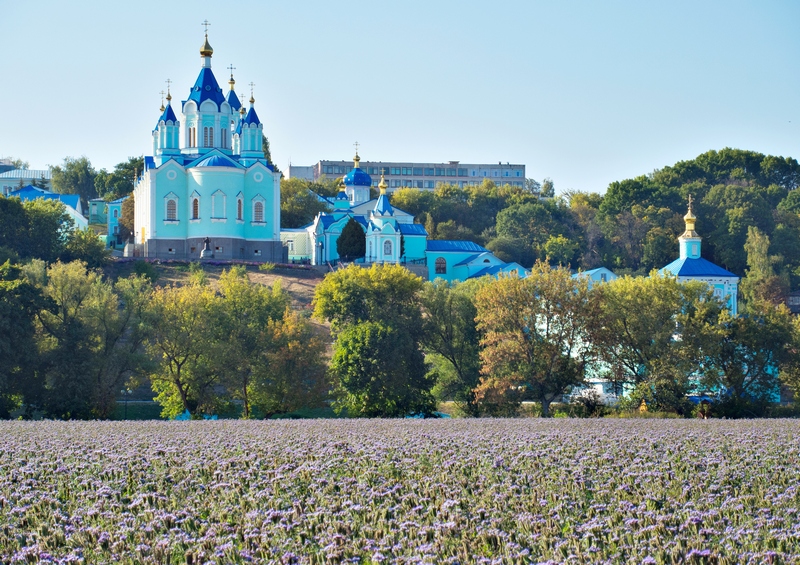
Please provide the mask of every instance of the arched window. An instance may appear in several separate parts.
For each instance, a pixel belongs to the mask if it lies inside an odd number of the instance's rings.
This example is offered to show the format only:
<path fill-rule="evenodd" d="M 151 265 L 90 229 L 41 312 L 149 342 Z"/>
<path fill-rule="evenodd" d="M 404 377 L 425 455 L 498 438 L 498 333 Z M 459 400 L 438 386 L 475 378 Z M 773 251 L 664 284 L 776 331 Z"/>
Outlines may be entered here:
<path fill-rule="evenodd" d="M 241 199 L 237 199 L 237 220 L 243 220 L 243 203 Z"/>
<path fill-rule="evenodd" d="M 175 200 L 171 199 L 167 201 L 167 205 L 166 209 L 167 213 L 167 220 L 177 220 L 177 205 Z"/>
<path fill-rule="evenodd" d="M 388 240 L 384 242 L 384 255 L 387 256 L 391 256 L 392 254 L 392 242 Z"/>
<path fill-rule="evenodd" d="M 226 131 L 223 127 L 223 129 L 221 129 L 221 147 L 223 148 L 227 148 L 227 138 Z"/>
<path fill-rule="evenodd" d="M 435 274 L 446 274 L 447 267 L 446 260 L 442 257 L 438 257 L 435 262 Z"/>
<path fill-rule="evenodd" d="M 219 219 L 226 218 L 226 214 L 225 210 L 226 206 L 226 196 L 221 190 L 217 190 L 212 196 L 211 203 L 212 201 L 212 218 Z"/>
<path fill-rule="evenodd" d="M 264 204 L 261 202 L 255 202 L 253 208 L 253 222 L 264 223 Z"/>
<path fill-rule="evenodd" d="M 113 216 L 115 219 L 118 218 L 119 212 L 117 209 L 114 209 L 113 214 Z"/>
<path fill-rule="evenodd" d="M 192 219 L 199 219 L 199 199 L 195 197 L 192 201 Z"/>

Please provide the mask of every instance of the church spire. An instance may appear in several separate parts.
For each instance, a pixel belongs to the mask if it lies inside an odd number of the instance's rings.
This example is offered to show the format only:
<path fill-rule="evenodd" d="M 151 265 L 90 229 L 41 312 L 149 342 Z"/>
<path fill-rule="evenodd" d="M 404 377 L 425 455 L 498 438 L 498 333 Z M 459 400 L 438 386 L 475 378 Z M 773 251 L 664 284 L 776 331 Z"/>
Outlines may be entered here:
<path fill-rule="evenodd" d="M 207 31 L 210 24 L 206 19 L 202 24 L 205 28 L 205 38 L 204 43 L 201 47 L 200 52 L 201 57 L 203 60 L 203 68 L 211 68 L 211 58 L 213 54 L 213 49 L 210 44 L 208 40 L 208 36 Z"/>
<path fill-rule="evenodd" d="M 701 245 L 701 238 L 695 230 L 696 217 L 693 212 L 693 198 L 689 194 L 688 201 L 688 213 L 684 216 L 685 226 L 685 232 L 679 237 L 680 253 L 680 258 L 689 258 L 696 259 L 700 257 Z"/>

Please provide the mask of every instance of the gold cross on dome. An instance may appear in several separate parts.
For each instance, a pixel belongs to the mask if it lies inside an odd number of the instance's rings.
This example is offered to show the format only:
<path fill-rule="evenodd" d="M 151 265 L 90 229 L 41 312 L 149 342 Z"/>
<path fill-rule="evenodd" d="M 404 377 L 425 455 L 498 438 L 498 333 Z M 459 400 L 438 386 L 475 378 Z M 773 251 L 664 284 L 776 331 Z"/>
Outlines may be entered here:
<path fill-rule="evenodd" d="M 163 91 L 160 91 L 160 93 L 162 100 L 162 106 L 163 106 L 165 91 L 161 90 Z"/>
<path fill-rule="evenodd" d="M 691 194 L 688 197 L 688 202 L 689 208 L 691 211 L 693 202 L 694 201 Z"/>
<path fill-rule="evenodd" d="M 205 30 L 205 34 L 207 35 L 207 32 L 208 26 L 212 25 L 206 19 L 200 24 L 204 26 Z"/>
<path fill-rule="evenodd" d="M 354 144 L 355 150 L 356 150 L 356 154 L 358 153 L 358 149 L 360 144 L 356 141 Z"/>
<path fill-rule="evenodd" d="M 383 176 L 385 172 L 385 168 L 381 168 L 381 175 Z"/>
<path fill-rule="evenodd" d="M 227 67 L 231 74 L 231 78 L 233 75 L 233 71 L 237 69 L 232 65 L 232 64 Z"/>

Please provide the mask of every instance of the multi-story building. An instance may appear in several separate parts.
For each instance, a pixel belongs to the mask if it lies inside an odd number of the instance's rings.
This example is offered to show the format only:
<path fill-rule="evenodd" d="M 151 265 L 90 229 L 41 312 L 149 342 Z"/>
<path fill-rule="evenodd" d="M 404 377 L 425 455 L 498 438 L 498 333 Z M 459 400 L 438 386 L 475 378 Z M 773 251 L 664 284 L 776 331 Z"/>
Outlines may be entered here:
<path fill-rule="evenodd" d="M 378 179 L 383 172 L 389 187 L 389 192 L 405 187 L 433 190 L 439 184 L 443 183 L 464 186 L 481 184 L 485 178 L 499 184 L 509 184 L 522 187 L 525 181 L 525 165 L 505 163 L 489 164 L 466 164 L 455 161 L 444 163 L 379 162 L 361 161 L 361 168 L 373 177 L 373 186 L 377 187 Z M 288 177 L 298 177 L 316 181 L 323 175 L 329 178 L 341 177 L 350 172 L 352 165 L 347 161 L 338 161 L 322 160 L 312 166 L 289 166 Z"/>

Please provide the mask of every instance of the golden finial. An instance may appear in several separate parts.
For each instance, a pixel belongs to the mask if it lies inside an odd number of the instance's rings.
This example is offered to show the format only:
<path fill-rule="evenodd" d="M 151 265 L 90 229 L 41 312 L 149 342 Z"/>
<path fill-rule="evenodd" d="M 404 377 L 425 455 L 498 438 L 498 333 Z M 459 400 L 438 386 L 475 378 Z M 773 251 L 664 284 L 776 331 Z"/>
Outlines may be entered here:
<path fill-rule="evenodd" d="M 164 101 L 164 96 L 165 92 L 162 90 L 161 92 L 160 90 L 161 98 L 161 104 L 160 111 L 163 112 L 164 112 L 165 108 Z"/>
<path fill-rule="evenodd" d="M 234 90 L 235 81 L 233 76 L 233 72 L 236 68 L 231 64 L 228 68 L 230 71 L 230 81 L 229 79 L 230 90 Z"/>
<path fill-rule="evenodd" d="M 360 158 L 358 154 L 358 150 L 359 144 L 360 143 L 356 142 L 354 144 L 355 149 L 354 164 L 355 168 L 359 168 Z"/>
<path fill-rule="evenodd" d="M 205 27 L 205 40 L 203 45 L 200 51 L 201 57 L 211 57 L 213 54 L 213 49 L 210 45 L 208 40 L 207 31 L 209 25 L 212 25 L 206 20 L 200 24 Z"/>
<path fill-rule="evenodd" d="M 380 195 L 384 195 L 386 194 L 386 190 L 388 187 L 384 177 L 385 170 L 383 167 L 381 170 L 381 179 L 378 186 L 380 190 Z"/>
<path fill-rule="evenodd" d="M 169 79 L 168 79 L 165 81 L 168 87 L 167 90 L 167 94 L 166 99 L 169 103 L 170 102 L 172 98 L 170 92 L 170 86 L 172 81 Z"/>
<path fill-rule="evenodd" d="M 255 83 L 251 82 L 249 84 L 251 91 L 251 96 L 249 101 L 251 105 L 254 104 L 255 101 L 253 93 L 254 89 Z"/>
<path fill-rule="evenodd" d="M 683 235 L 685 237 L 699 237 L 695 230 L 696 218 L 693 212 L 693 204 L 694 200 L 690 194 L 688 200 L 688 213 L 684 216 L 685 226 L 685 231 Z"/>
<path fill-rule="evenodd" d="M 241 94 L 240 97 L 241 102 L 240 109 L 240 113 L 243 117 L 245 113 L 246 113 L 244 105 L 244 94 Z"/>

